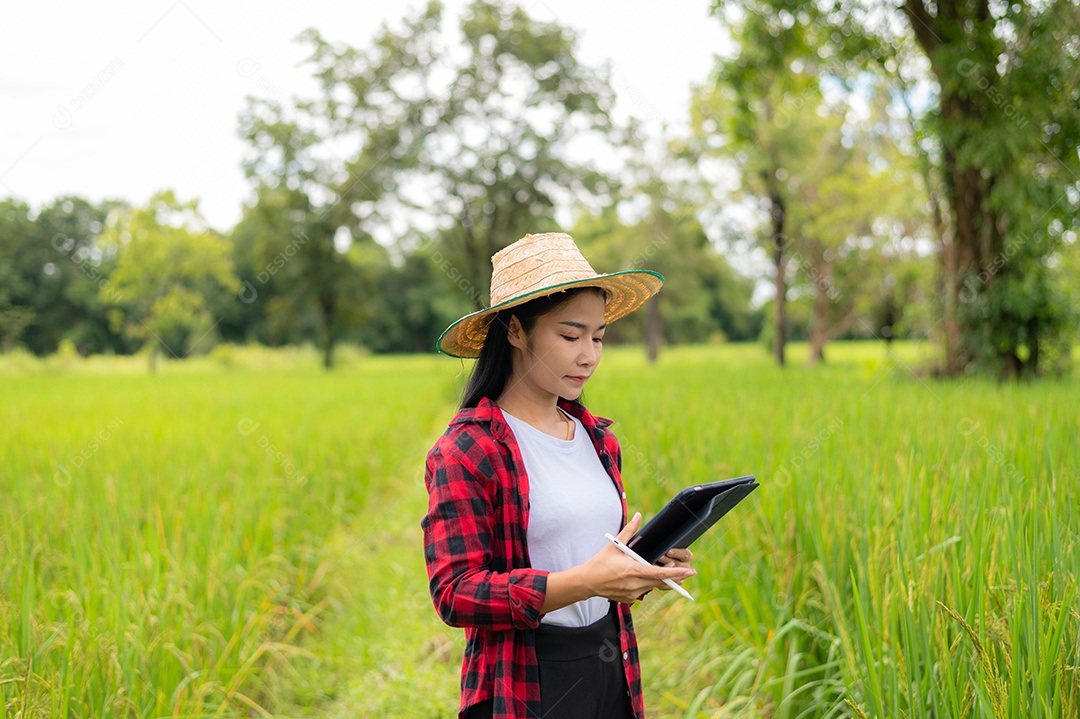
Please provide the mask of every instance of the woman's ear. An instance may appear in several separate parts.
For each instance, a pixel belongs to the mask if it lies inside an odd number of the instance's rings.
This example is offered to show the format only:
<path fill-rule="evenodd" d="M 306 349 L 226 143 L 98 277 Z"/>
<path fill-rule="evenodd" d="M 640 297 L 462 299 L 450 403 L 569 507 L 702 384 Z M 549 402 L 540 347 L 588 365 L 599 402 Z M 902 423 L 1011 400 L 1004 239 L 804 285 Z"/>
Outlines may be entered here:
<path fill-rule="evenodd" d="M 525 332 L 517 316 L 512 314 L 508 323 L 508 331 L 507 338 L 509 343 L 514 347 L 522 350 L 526 350 L 526 343 Z"/>

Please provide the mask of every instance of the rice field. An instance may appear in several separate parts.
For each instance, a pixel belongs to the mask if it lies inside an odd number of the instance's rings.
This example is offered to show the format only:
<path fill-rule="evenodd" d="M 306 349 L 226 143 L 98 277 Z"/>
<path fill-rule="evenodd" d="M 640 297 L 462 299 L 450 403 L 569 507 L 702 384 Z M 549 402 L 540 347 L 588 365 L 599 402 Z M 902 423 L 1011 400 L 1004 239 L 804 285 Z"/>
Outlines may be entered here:
<path fill-rule="evenodd" d="M 147 374 L 141 358 L 54 359 L 0 357 L 0 717 L 443 717 L 456 715 L 463 633 L 440 624 L 428 597 L 419 523 L 426 506 L 422 458 L 453 414 L 464 375 L 462 363 L 445 357 L 369 357 L 347 348 L 333 373 L 322 372 L 315 351 L 230 348 Z M 1080 506 L 1080 388 L 1073 378 L 1004 386 L 980 379 L 941 383 L 915 372 L 929 347 L 899 343 L 892 351 L 867 343 L 829 345 L 829 366 L 804 367 L 805 347 L 794 346 L 791 366 L 781 371 L 758 346 L 722 345 L 671 349 L 650 367 L 636 348 L 609 349 L 585 396 L 592 411 L 616 419 L 629 506 L 648 517 L 683 485 L 746 474 L 756 474 L 762 485 L 694 548 L 698 575 L 685 584 L 698 601 L 653 592 L 635 608 L 649 717 L 704 717 L 1075 717 L 1080 706 Z"/>

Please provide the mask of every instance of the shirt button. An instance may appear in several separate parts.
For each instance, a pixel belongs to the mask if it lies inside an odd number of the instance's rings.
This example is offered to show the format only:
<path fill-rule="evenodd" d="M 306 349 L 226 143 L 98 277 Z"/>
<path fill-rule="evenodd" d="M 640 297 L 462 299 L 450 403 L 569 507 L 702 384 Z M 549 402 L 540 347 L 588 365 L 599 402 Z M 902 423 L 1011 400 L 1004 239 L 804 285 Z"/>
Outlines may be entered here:
<path fill-rule="evenodd" d="M 624 660 L 628 659 L 628 652 L 624 651 L 623 654 L 623 658 Z"/>

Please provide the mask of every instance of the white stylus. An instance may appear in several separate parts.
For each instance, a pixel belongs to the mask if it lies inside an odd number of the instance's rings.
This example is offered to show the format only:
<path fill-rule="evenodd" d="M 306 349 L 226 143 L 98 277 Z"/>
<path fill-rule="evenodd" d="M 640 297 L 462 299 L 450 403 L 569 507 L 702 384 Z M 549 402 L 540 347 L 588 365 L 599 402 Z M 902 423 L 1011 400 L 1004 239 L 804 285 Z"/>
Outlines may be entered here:
<path fill-rule="evenodd" d="M 611 542 L 622 552 L 639 562 L 648 566 L 653 566 L 646 560 L 611 534 L 606 532 L 604 537 Z M 677 592 L 688 599 L 694 602 L 694 598 L 683 588 L 671 579 L 663 579 L 664 583 Z"/>

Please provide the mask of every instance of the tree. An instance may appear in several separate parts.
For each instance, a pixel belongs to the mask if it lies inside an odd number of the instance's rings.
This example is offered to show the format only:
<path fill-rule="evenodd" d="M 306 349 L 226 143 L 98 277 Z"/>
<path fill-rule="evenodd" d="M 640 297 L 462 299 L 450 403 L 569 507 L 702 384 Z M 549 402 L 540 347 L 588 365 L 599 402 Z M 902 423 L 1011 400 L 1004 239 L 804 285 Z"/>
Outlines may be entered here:
<path fill-rule="evenodd" d="M 677 206 L 669 209 L 658 207 L 655 214 L 627 223 L 612 209 L 596 213 L 584 213 L 576 221 L 572 233 L 591 263 L 600 272 L 633 269 L 651 269 L 664 275 L 665 283 L 661 292 L 649 300 L 644 309 L 614 324 L 607 337 L 613 342 L 644 342 L 650 363 L 658 358 L 661 344 L 701 343 L 718 339 L 749 340 L 757 336 L 760 319 L 748 306 L 754 289 L 752 281 L 736 272 L 715 248 L 690 207 Z"/>
<path fill-rule="evenodd" d="M 122 327 L 129 336 L 147 342 L 151 372 L 155 371 L 160 347 L 180 359 L 201 346 L 214 329 L 216 322 L 207 310 L 207 298 L 216 293 L 236 293 L 241 286 L 235 276 L 225 240 L 209 228 L 199 213 L 197 199 L 182 204 L 170 190 L 154 194 L 145 207 L 114 215 L 98 242 L 105 257 L 116 259 L 109 285 L 101 290 L 102 299 L 114 307 L 114 323 Z"/>
<path fill-rule="evenodd" d="M 424 209 L 431 208 L 441 217 L 443 247 L 452 261 L 488 295 L 491 254 L 527 233 L 557 229 L 554 214 L 557 207 L 587 203 L 589 198 L 610 199 L 613 188 L 611 181 L 578 152 L 590 143 L 612 145 L 617 139 L 609 114 L 614 98 L 607 76 L 576 61 L 576 37 L 563 26 L 533 20 L 519 7 L 479 1 L 471 3 L 460 26 L 467 54 L 456 68 L 446 93 L 433 98 L 437 121 L 419 151 L 420 171 L 434 178 L 438 189 Z"/>
<path fill-rule="evenodd" d="M 263 107 L 250 114 L 244 132 L 263 152 L 251 166 L 254 176 L 271 167 L 265 182 L 282 182 L 327 199 L 321 213 L 360 237 L 384 233 L 383 242 L 394 245 L 395 262 L 413 249 L 400 242 L 409 227 L 421 228 L 454 269 L 480 290 L 471 297 L 476 308 L 484 305 L 489 291 L 490 255 L 526 233 L 556 229 L 555 209 L 610 194 L 612 187 L 608 179 L 577 154 L 587 140 L 609 143 L 615 134 L 608 112 L 615 99 L 605 75 L 582 65 L 575 59 L 576 39 L 563 26 L 535 21 L 521 8 L 476 0 L 467 7 L 459 27 L 464 53 L 454 54 L 441 42 L 442 5 L 434 2 L 405 22 L 402 32 L 384 28 L 367 51 L 328 42 L 312 29 L 301 36 L 313 46 L 310 62 L 321 85 L 321 95 L 274 114 Z M 357 148 L 342 165 L 316 158 L 330 146 Z M 266 148 L 275 148 L 269 161 L 264 154 Z"/>
<path fill-rule="evenodd" d="M 678 142 L 661 142 L 649 147 L 634 126 L 630 128 L 630 144 L 633 154 L 615 204 L 596 212 L 582 212 L 571 232 L 599 271 L 648 269 L 660 272 L 666 279 L 663 291 L 648 301 L 642 311 L 616 325 L 609 337 L 622 341 L 644 339 L 648 361 L 656 361 L 661 343 L 701 342 L 718 338 L 747 339 L 757 334 L 757 318 L 749 308 L 753 283 L 733 270 L 708 237 L 698 217 L 704 197 L 703 181 L 694 163 L 682 160 Z"/>
<path fill-rule="evenodd" d="M 315 77 L 328 91 L 324 97 L 284 102 L 277 98 L 249 98 L 249 106 L 240 118 L 240 134 L 253 148 L 243 162 L 244 174 L 255 183 L 256 199 L 237 235 L 255 249 L 253 275 L 245 278 L 241 301 L 264 303 L 268 335 L 296 335 L 311 309 L 317 318 L 315 332 L 325 368 L 332 368 L 335 342 L 369 314 L 370 280 L 348 256 L 371 256 L 375 232 L 386 227 L 387 213 L 379 209 L 388 194 L 396 190 L 404 169 L 416 161 L 406 140 L 411 132 L 423 132 L 423 117 L 418 114 L 423 104 L 399 93 L 401 85 L 426 85 L 435 59 L 429 48 L 441 9 L 433 3 L 398 35 L 384 27 L 369 54 L 348 47 L 339 50 L 324 41 L 314 29 L 299 36 L 314 45 L 308 63 L 314 66 Z"/>
<path fill-rule="evenodd" d="M 263 331 L 272 344 L 310 337 L 322 350 L 324 368 L 331 369 L 337 341 L 368 316 L 373 278 L 356 260 L 375 243 L 368 237 L 355 242 L 332 205 L 315 206 L 307 193 L 295 188 L 261 186 L 254 206 L 247 208 L 232 236 L 247 249 L 243 286 L 238 295 L 243 304 L 261 307 L 265 323 Z"/>
<path fill-rule="evenodd" d="M 1047 367 L 1060 367 L 1067 361 L 1072 329 L 1071 303 L 1056 276 L 1063 234 L 1080 210 L 1080 195 L 1075 188 L 1080 164 L 1075 148 L 1080 144 L 1080 49 L 1074 41 L 1080 27 L 1080 8 L 1071 1 L 991 3 L 987 0 L 903 1 L 890 18 L 879 5 L 861 0 L 754 0 L 734 2 L 719 1 L 713 6 L 718 15 L 739 6 L 749 17 L 770 19 L 805 37 L 816 55 L 856 66 L 878 65 L 898 77 L 902 97 L 912 109 L 912 127 L 932 200 L 944 199 L 944 211 L 935 206 L 942 272 L 941 285 L 946 373 L 953 374 L 981 366 L 1008 376 L 1034 375 Z M 913 74 L 917 89 L 929 88 L 933 98 L 928 110 L 919 110 L 903 90 L 911 87 Z M 913 37 L 921 57 L 913 57 L 907 37 Z"/>
<path fill-rule="evenodd" d="M 42 295 L 38 327 L 34 329 L 39 345 L 33 349 L 38 352 L 53 351 L 62 339 L 69 339 L 82 355 L 105 351 L 126 352 L 132 348 L 122 335 L 111 328 L 108 317 L 108 305 L 100 299 L 103 290 L 108 295 L 113 264 L 112 259 L 104 257 L 95 244 L 111 214 L 128 210 L 128 203 L 118 200 L 106 200 L 96 205 L 80 197 L 67 196 L 58 198 L 38 212 L 35 224 L 40 245 L 47 245 L 50 255 L 46 267 L 53 290 Z"/>
<path fill-rule="evenodd" d="M 773 348 L 777 364 L 785 364 L 786 325 L 785 314 L 787 261 L 786 253 L 790 231 L 788 213 L 788 166 L 793 158 L 809 154 L 811 147 L 807 137 L 792 125 L 791 106 L 818 106 L 821 96 L 817 76 L 806 68 L 794 73 L 790 66 L 796 62 L 811 62 L 812 28 L 786 24 L 778 16 L 747 14 L 738 27 L 739 52 L 733 57 L 717 61 L 716 83 L 695 89 L 691 115 L 694 142 L 692 151 L 701 156 L 720 156 L 733 160 L 740 170 L 746 190 L 759 200 L 769 218 L 763 242 L 772 259 L 774 286 Z"/>
<path fill-rule="evenodd" d="M 13 199 L 5 199 L 0 204 L 0 342 L 4 351 L 10 351 L 27 326 L 34 322 L 37 313 L 30 298 L 33 292 L 34 279 L 40 271 L 27 273 L 24 268 L 25 250 L 30 247 L 33 228 L 30 207 L 24 203 Z"/>
<path fill-rule="evenodd" d="M 127 350 L 123 339 L 109 329 L 106 309 L 99 296 L 101 288 L 107 288 L 110 266 L 94 245 L 108 214 L 124 204 L 108 199 L 97 206 L 77 196 L 62 196 L 35 212 L 26 204 L 13 199 L 0 202 L 0 340 L 7 350 L 18 341 L 38 355 L 54 352 L 62 339 L 70 339 L 80 353 Z"/>
<path fill-rule="evenodd" d="M 435 238 L 423 237 L 412 252 L 408 253 L 400 264 L 392 263 L 388 253 L 383 253 L 378 271 L 377 288 L 374 293 L 372 318 L 360 328 L 359 337 L 365 346 L 376 352 L 431 352 L 439 335 L 451 322 L 475 309 L 473 297 L 479 293 L 473 283 L 452 269 L 444 255 L 437 249 L 440 245 Z"/>
<path fill-rule="evenodd" d="M 889 113 L 890 98 L 879 78 L 864 74 L 858 79 L 860 103 L 865 105 L 865 118 L 853 110 L 851 96 L 842 96 L 816 107 L 793 108 L 798 132 L 811 141 L 808 155 L 793 157 L 788 170 L 792 233 L 788 241 L 792 283 L 801 283 L 813 295 L 809 363 L 824 361 L 825 343 L 847 331 L 858 321 L 873 334 L 870 321 L 873 312 L 893 290 L 887 279 L 893 264 L 914 256 L 916 241 L 928 236 L 913 160 L 898 150 L 897 130 Z"/>
<path fill-rule="evenodd" d="M 940 89 L 938 109 L 927 118 L 940 144 L 939 169 L 951 208 L 947 286 L 950 307 L 956 308 L 956 337 L 947 358 L 949 371 L 955 373 L 971 363 L 988 365 L 1008 376 L 1036 374 L 1047 351 L 1055 364 L 1067 359 L 1072 341 L 1067 299 L 1056 296 L 1047 260 L 1060 252 L 1063 227 L 1074 220 L 1080 204 L 1075 192 L 1080 138 L 1080 53 L 1074 41 L 1080 26 L 1080 9 L 1072 2 L 1002 4 L 992 8 L 987 0 L 964 0 L 928 5 L 922 0 L 906 0 L 902 8 Z"/>
<path fill-rule="evenodd" d="M 877 243 L 872 230 L 876 209 L 871 201 L 882 197 L 875 192 L 879 178 L 872 175 L 858 145 L 844 146 L 844 117 L 833 108 L 819 116 L 816 106 L 800 113 L 796 131 L 812 141 L 807 156 L 792 157 L 788 170 L 789 213 L 791 228 L 787 243 L 789 284 L 802 284 L 811 297 L 810 349 L 808 363 L 824 362 L 824 344 L 852 327 L 858 315 L 858 299 L 868 289 L 859 282 L 868 254 L 876 251 Z"/>
<path fill-rule="evenodd" d="M 416 164 L 414 133 L 424 133 L 426 93 L 414 98 L 401 87 L 427 87 L 436 58 L 431 48 L 442 8 L 432 3 L 418 17 L 408 20 L 401 34 L 384 27 L 368 52 L 331 46 L 313 29 L 299 36 L 313 45 L 308 62 L 326 92 L 324 97 L 283 103 L 276 98 L 253 99 L 240 121 L 240 134 L 254 146 L 244 163 L 245 174 L 255 182 L 257 199 L 235 234 L 251 251 L 252 265 L 241 298 L 245 303 L 262 305 L 266 320 L 265 333 L 272 338 L 303 336 L 309 308 L 317 318 L 315 333 L 327 370 L 332 366 L 335 342 L 372 314 L 375 281 L 371 271 L 381 265 L 373 233 L 386 227 L 388 195 L 398 190 L 405 171 Z M 366 272 L 348 256 L 367 262 Z"/>

